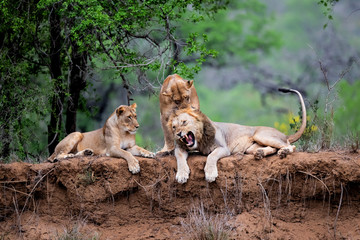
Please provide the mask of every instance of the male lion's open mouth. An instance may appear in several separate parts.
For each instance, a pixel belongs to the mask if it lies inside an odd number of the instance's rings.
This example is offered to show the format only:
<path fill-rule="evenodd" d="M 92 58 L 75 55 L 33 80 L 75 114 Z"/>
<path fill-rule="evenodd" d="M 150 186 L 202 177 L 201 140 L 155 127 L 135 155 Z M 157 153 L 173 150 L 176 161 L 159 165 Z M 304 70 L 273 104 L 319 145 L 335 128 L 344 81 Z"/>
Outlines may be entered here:
<path fill-rule="evenodd" d="M 195 138 L 194 134 L 190 131 L 185 135 L 180 139 L 180 140 L 188 146 L 186 147 L 190 147 L 194 146 L 195 142 Z"/>

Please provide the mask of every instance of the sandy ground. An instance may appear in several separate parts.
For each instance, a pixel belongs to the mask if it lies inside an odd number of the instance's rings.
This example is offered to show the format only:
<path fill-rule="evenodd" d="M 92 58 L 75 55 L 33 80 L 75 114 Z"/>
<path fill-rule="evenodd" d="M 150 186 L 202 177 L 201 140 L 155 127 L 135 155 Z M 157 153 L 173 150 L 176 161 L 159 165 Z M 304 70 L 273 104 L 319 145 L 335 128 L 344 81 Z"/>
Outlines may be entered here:
<path fill-rule="evenodd" d="M 215 182 L 207 183 L 204 179 L 204 168 L 206 157 L 198 155 L 191 155 L 188 161 L 191 170 L 190 179 L 186 184 L 179 184 L 175 181 L 176 161 L 173 156 L 154 159 L 139 158 L 141 169 L 140 174 L 132 175 L 128 170 L 125 160 L 106 157 L 92 157 L 74 158 L 53 164 L 49 163 L 34 164 L 22 163 L 0 164 L 0 239 L 57 239 L 66 232 L 88 239 L 192 239 L 188 226 L 194 221 L 189 213 L 202 209 L 207 219 L 218 219 L 229 234 L 230 239 L 360 239 L 360 155 L 341 152 L 304 153 L 298 152 L 283 159 L 273 156 L 257 161 L 251 156 L 233 156 L 221 159 L 218 163 L 219 176 Z"/>

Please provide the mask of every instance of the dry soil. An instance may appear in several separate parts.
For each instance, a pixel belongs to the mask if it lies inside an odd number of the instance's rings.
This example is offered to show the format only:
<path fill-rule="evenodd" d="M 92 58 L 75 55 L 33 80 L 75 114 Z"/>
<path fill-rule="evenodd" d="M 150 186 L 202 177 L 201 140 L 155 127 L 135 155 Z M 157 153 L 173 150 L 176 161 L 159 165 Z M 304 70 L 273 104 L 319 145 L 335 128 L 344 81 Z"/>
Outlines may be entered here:
<path fill-rule="evenodd" d="M 199 209 L 202 205 L 207 216 L 224 216 L 224 226 L 231 234 L 229 239 L 360 239 L 360 155 L 343 152 L 331 152 L 307 153 L 297 152 L 282 160 L 273 155 L 257 162 L 252 156 L 231 156 L 218 161 L 219 176 L 214 183 L 206 183 L 203 169 L 207 157 L 194 154 L 189 157 L 188 162 L 191 170 L 190 178 L 186 184 L 179 184 L 175 181 L 176 161 L 174 157 L 170 156 L 154 159 L 139 158 L 141 169 L 140 174 L 132 175 L 128 170 L 125 160 L 106 157 L 90 157 L 74 158 L 55 163 L 32 164 L 20 162 L 8 164 L 0 164 L 0 239 L 57 239 L 65 233 L 80 234 L 87 239 L 93 237 L 99 239 L 189 239 L 189 230 L 183 227 L 190 222 L 188 215 L 192 209 Z"/>

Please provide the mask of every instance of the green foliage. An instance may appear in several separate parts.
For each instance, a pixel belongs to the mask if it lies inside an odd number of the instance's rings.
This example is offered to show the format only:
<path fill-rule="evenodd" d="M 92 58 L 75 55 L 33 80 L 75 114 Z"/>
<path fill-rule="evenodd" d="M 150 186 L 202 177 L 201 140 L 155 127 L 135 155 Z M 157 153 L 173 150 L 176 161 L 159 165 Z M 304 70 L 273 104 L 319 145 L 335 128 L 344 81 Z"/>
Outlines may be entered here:
<path fill-rule="evenodd" d="M 11 153 L 21 160 L 38 158 L 42 154 L 42 150 L 46 147 L 46 134 L 38 127 L 49 112 L 49 107 L 47 103 L 48 89 L 46 86 L 46 81 L 42 82 L 38 82 L 31 77 L 32 65 L 25 61 L 6 55 L 10 52 L 0 56 L 3 61 L 0 65 L 1 78 L 0 87 L 0 135 L 2 140 L 0 144 L 0 161 L 8 162 Z M 19 61 L 15 64 L 11 61 Z"/>
<path fill-rule="evenodd" d="M 325 15 L 328 20 L 333 20 L 333 16 L 332 14 L 334 5 L 340 1 L 338 0 L 318 0 L 318 4 L 322 6 L 323 6 L 324 10 L 323 9 L 323 14 Z M 328 24 L 327 23 L 322 27 L 326 28 Z"/>
<path fill-rule="evenodd" d="M 272 17 L 267 12 L 266 6 L 260 1 L 230 1 L 228 10 L 221 9 L 214 17 L 205 17 L 205 21 L 194 24 L 191 22 L 184 22 L 181 27 L 181 31 L 188 32 L 194 31 L 200 34 L 205 34 L 207 39 L 205 45 L 207 49 L 214 49 L 220 54 L 216 59 L 216 64 L 213 60 L 213 64 L 222 65 L 235 60 L 242 60 L 244 64 L 253 63 L 257 61 L 260 55 L 269 53 L 271 49 L 280 47 L 281 43 L 279 33 L 267 28 L 268 24 L 272 21 Z"/>
<path fill-rule="evenodd" d="M 136 144 L 152 151 L 156 151 L 160 150 L 163 144 L 163 134 L 161 129 L 160 118 L 159 104 L 159 100 L 158 96 L 154 95 L 148 96 L 142 96 L 140 95 L 135 97 L 137 105 L 137 115 L 138 121 L 140 125 L 139 129 L 136 134 Z"/>
<path fill-rule="evenodd" d="M 67 80 L 72 69 L 73 54 L 84 54 L 90 58 L 90 67 L 97 67 L 100 58 L 105 69 L 113 68 L 111 75 L 125 85 L 131 85 L 124 74 L 128 75 L 170 69 L 191 76 L 198 71 L 207 56 L 214 56 L 215 52 L 205 47 L 206 37 L 193 31 L 183 35 L 177 31 L 179 20 L 195 22 L 203 21 L 205 16 L 211 16 L 227 5 L 226 1 L 201 1 L 197 0 L 175 1 L 152 0 L 140 1 L 125 1 L 69 0 L 62 1 L 44 0 L 33 2 L 23 2 L 0 0 L 0 39 L 1 47 L 0 58 L 1 78 L 0 85 L 1 101 L 0 134 L 4 140 L 0 145 L 0 158 L 7 158 L 13 153 L 23 159 L 29 155 L 35 157 L 40 154 L 46 154 L 46 125 L 49 125 L 49 114 L 56 113 L 56 121 L 60 123 L 65 120 L 66 102 L 72 102 Z M 181 59 L 173 60 L 174 44 L 180 44 L 179 39 L 185 39 L 184 51 L 195 60 L 192 65 L 187 65 Z M 61 71 L 62 76 L 55 76 L 52 67 L 54 55 L 59 54 L 60 62 L 56 62 Z M 60 42 L 59 49 L 53 53 L 55 41 L 50 41 L 54 28 L 58 28 L 60 35 L 56 37 Z M 52 107 L 57 106 L 60 110 L 50 109 L 48 102 L 55 96 L 63 96 Z M 48 126 L 51 131 L 56 128 L 56 133 L 64 135 L 64 129 L 58 129 L 58 126 Z M 53 81 L 43 81 L 52 78 L 57 78 Z M 86 104 L 81 103 L 82 110 Z"/>
<path fill-rule="evenodd" d="M 360 81 L 356 81 L 352 84 L 345 81 L 341 81 L 338 86 L 338 92 L 341 103 L 339 105 L 334 114 L 335 132 L 339 135 L 344 135 L 350 132 L 356 133 L 360 133 L 360 107 L 359 109 L 360 103 L 360 97 L 359 93 L 360 89 Z"/>
<path fill-rule="evenodd" d="M 284 104 L 284 101 L 292 103 L 291 105 L 297 106 L 294 98 L 290 96 L 282 95 L 275 96 L 267 99 L 267 106 L 262 105 L 261 94 L 255 90 L 251 84 L 239 84 L 229 90 L 219 90 L 211 89 L 202 85 L 196 85 L 198 94 L 200 99 L 201 107 L 202 111 L 210 117 L 213 121 L 238 123 L 244 125 L 261 126 L 273 126 L 274 122 L 283 120 L 286 116 L 278 113 L 278 109 L 288 108 L 290 104 Z"/>
<path fill-rule="evenodd" d="M 301 137 L 296 144 L 299 146 L 299 150 L 304 151 L 315 150 L 317 150 L 313 148 L 315 147 L 318 139 L 318 127 L 316 124 L 316 118 L 309 115 L 308 115 L 306 119 L 305 120 L 307 123 L 305 130 L 302 135 Z M 289 117 L 289 122 L 290 128 L 293 132 L 297 132 L 299 130 L 303 120 L 302 117 L 301 108 L 298 114 L 300 115 L 294 117 L 291 113 Z M 316 114 L 318 107 L 316 102 L 316 104 L 314 113 L 315 112 Z"/>

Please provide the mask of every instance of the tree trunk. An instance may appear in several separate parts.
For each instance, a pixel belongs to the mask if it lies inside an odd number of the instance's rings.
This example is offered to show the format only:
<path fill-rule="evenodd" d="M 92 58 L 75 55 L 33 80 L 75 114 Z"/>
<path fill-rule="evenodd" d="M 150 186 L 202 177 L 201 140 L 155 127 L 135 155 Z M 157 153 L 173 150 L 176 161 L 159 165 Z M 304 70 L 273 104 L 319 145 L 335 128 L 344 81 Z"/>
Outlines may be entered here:
<path fill-rule="evenodd" d="M 54 150 L 59 141 L 59 131 L 61 130 L 62 120 L 63 105 L 65 96 L 64 91 L 61 64 L 61 52 L 62 40 L 61 33 L 60 18 L 57 14 L 57 10 L 60 6 L 54 3 L 53 8 L 50 12 L 50 45 L 50 72 L 53 82 L 54 95 L 51 100 L 51 114 L 50 123 L 48 126 L 48 148 L 50 155 Z"/>
<path fill-rule="evenodd" d="M 66 133 L 68 134 L 72 132 L 76 131 L 76 119 L 79 102 L 80 96 L 81 91 L 86 87 L 87 63 L 87 52 L 80 52 L 76 42 L 72 42 L 72 49 L 70 67 L 70 75 L 69 80 L 70 78 L 69 89 L 69 97 L 67 106 L 66 119 Z"/>
<path fill-rule="evenodd" d="M 176 41 L 172 41 L 172 46 L 173 54 L 172 61 L 175 62 L 174 67 L 176 67 L 179 63 L 180 57 L 180 53 L 182 49 L 180 48 L 182 48 Z M 168 67 L 166 76 L 168 76 L 174 73 L 174 72 L 173 68 L 169 68 Z"/>

